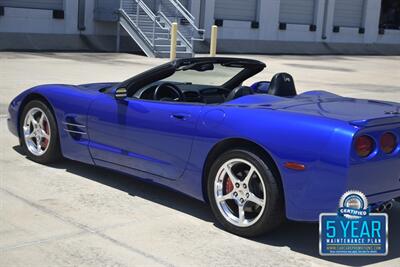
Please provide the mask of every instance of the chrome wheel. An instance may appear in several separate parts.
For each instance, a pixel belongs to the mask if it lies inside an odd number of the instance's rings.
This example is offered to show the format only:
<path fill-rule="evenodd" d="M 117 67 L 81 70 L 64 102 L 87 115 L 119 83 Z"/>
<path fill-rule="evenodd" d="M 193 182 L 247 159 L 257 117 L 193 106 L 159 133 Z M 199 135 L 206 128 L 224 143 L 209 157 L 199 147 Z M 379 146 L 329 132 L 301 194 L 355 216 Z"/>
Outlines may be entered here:
<path fill-rule="evenodd" d="M 217 206 L 221 213 L 227 221 L 238 227 L 248 227 L 254 224 L 259 220 L 263 213 L 266 205 L 266 188 L 259 172 L 253 164 L 243 159 L 235 158 L 224 163 L 219 169 L 215 178 L 214 185 L 214 194 Z"/>
<path fill-rule="evenodd" d="M 32 154 L 36 156 L 40 156 L 44 154 L 47 150 L 49 148 L 51 133 L 49 121 L 46 115 L 42 109 L 36 107 L 29 110 L 26 114 L 23 125 L 23 131 L 25 143 L 27 148 Z"/>

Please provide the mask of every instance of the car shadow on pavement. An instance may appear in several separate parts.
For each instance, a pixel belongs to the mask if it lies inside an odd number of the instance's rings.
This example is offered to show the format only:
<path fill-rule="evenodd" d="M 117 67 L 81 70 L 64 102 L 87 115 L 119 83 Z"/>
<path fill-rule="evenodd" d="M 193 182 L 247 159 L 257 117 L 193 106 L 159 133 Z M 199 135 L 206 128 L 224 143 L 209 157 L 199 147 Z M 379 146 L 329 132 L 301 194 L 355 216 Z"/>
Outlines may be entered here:
<path fill-rule="evenodd" d="M 58 163 L 47 166 L 59 169 L 64 169 L 68 172 L 114 188 L 125 192 L 133 196 L 139 197 L 165 206 L 174 209 L 205 221 L 211 222 L 215 221 L 208 205 L 178 192 L 155 185 L 118 172 L 100 167 L 94 167 L 90 165 L 66 159 Z M 400 216 L 400 203 L 396 203 L 393 209 L 388 212 L 389 218 L 389 254 L 384 257 L 367 257 L 361 256 L 359 257 L 319 256 L 319 228 L 318 223 L 309 223 L 289 221 L 284 224 L 273 232 L 257 238 L 252 238 L 250 240 L 271 246 L 287 247 L 296 252 L 321 259 L 329 262 L 353 266 L 362 266 L 382 262 L 393 259 L 400 258 Z M 14 150 L 23 155 L 24 154 L 19 146 L 14 146 Z M 222 229 L 218 224 L 214 224 L 217 228 Z"/>

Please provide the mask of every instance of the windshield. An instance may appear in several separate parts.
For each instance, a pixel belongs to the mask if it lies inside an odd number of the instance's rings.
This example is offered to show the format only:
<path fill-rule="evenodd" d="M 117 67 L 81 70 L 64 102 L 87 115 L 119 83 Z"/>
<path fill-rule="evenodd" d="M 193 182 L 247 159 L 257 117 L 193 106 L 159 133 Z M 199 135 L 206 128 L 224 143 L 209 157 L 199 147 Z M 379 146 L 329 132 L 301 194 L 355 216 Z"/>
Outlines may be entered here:
<path fill-rule="evenodd" d="M 198 84 L 204 84 L 208 85 L 221 86 L 235 76 L 245 68 L 242 66 L 228 65 L 222 65 L 218 63 L 204 63 L 200 64 L 195 64 L 187 66 L 183 66 L 175 71 L 173 75 L 166 78 L 162 81 Z"/>

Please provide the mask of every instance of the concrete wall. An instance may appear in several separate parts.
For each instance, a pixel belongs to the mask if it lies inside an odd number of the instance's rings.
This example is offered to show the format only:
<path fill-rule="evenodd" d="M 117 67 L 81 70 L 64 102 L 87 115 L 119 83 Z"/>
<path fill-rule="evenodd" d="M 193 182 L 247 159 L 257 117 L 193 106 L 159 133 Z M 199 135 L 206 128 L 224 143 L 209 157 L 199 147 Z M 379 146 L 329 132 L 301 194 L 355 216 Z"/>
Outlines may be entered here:
<path fill-rule="evenodd" d="M 329 48 L 335 47 L 335 51 L 342 49 L 340 44 L 346 44 L 360 45 L 361 55 L 365 47 L 369 47 L 367 52 L 376 51 L 384 51 L 380 48 L 370 49 L 372 45 L 376 46 L 381 44 L 400 45 L 400 30 L 385 30 L 385 34 L 379 34 L 378 27 L 380 12 L 381 0 L 366 0 L 363 20 L 364 34 L 360 34 L 357 28 L 351 28 L 341 27 L 338 33 L 332 32 L 333 24 L 335 0 L 316 0 L 313 22 L 316 26 L 316 31 L 309 31 L 309 25 L 287 24 L 286 30 L 278 30 L 279 18 L 280 0 L 259 0 L 258 16 L 259 20 L 259 28 L 253 29 L 250 21 L 224 20 L 223 26 L 219 28 L 219 35 L 218 50 L 225 52 L 241 52 L 268 53 L 272 51 L 283 53 L 290 53 L 294 51 L 306 53 L 331 53 Z M 95 47 L 103 46 L 101 39 L 107 39 L 103 47 L 110 47 L 110 38 L 115 35 L 117 26 L 115 22 L 98 21 L 94 19 L 94 11 L 97 0 L 85 0 L 85 30 L 79 31 L 77 26 L 78 20 L 78 0 L 64 0 L 64 19 L 53 19 L 51 10 L 42 10 L 4 7 L 4 16 L 0 16 L 0 34 L 7 34 L 8 38 L 22 34 L 30 36 L 36 40 L 44 36 L 65 35 L 72 41 L 77 38 L 72 36 L 85 36 L 86 40 L 95 40 L 100 43 L 95 45 Z M 210 29 L 214 22 L 214 14 L 215 0 L 190 1 L 189 9 L 196 18 L 196 22 L 206 30 L 206 38 L 210 37 Z M 0 49 L 9 48 L 12 40 L 6 40 L 0 36 Z M 197 45 L 202 52 L 207 45 L 207 41 L 203 44 Z M 391 53 L 398 50 L 390 48 Z M 77 47 L 74 43 L 69 47 Z M 54 46 L 57 42 L 51 42 Z M 349 52 L 357 49 L 350 49 Z M 7 41 L 7 46 L 3 45 Z"/>
<path fill-rule="evenodd" d="M 64 19 L 53 19 L 53 10 L 48 10 L 17 8 L 4 7 L 4 15 L 0 17 L 0 50 L 28 50 L 33 51 L 37 50 L 56 51 L 115 51 L 117 22 L 96 21 L 94 18 L 95 0 L 85 0 L 85 28 L 82 32 L 78 30 L 78 0 L 64 0 Z M 121 51 L 141 53 L 140 49 L 133 40 L 129 38 L 125 32 L 122 32 L 121 45 Z"/>
<path fill-rule="evenodd" d="M 365 8 L 364 12 L 362 26 L 365 30 L 365 34 L 360 34 L 358 28 L 344 27 L 340 27 L 340 32 L 336 33 L 332 32 L 333 26 L 335 0 L 315 0 L 314 24 L 317 26 L 315 33 L 309 30 L 309 25 L 287 24 L 286 30 L 278 30 L 279 18 L 280 0 L 261 1 L 259 11 L 259 29 L 252 29 L 250 26 L 251 21 L 243 21 L 223 20 L 223 27 L 219 27 L 218 36 L 220 45 L 229 43 L 228 40 L 234 41 L 236 47 L 238 46 L 249 46 L 249 40 L 256 41 L 262 43 L 267 41 L 284 42 L 312 42 L 332 44 L 340 43 L 367 44 L 400 44 L 400 30 L 385 30 L 385 34 L 382 35 L 378 34 L 378 30 L 381 2 L 381 0 L 365 0 Z M 214 12 L 215 0 L 206 0 L 205 5 L 205 12 L 204 16 L 206 35 L 209 39 L 210 33 L 209 29 L 214 23 Z M 197 15 L 200 11 L 199 4 L 192 4 L 192 12 Z M 239 47 L 238 50 L 244 50 Z M 237 42 L 240 40 L 244 42 Z"/>
<path fill-rule="evenodd" d="M 52 16 L 52 10 L 29 9 L 4 7 L 4 16 L 0 16 L 0 32 L 25 33 L 59 34 L 77 34 L 81 33 L 77 28 L 78 16 L 78 0 L 64 0 L 64 19 L 54 19 Z M 82 33 L 90 35 L 94 34 L 97 35 L 114 35 L 116 31 L 116 24 L 107 22 L 98 22 L 93 19 L 94 16 L 95 0 L 86 0 L 85 13 L 85 23 L 86 29 Z"/>
<path fill-rule="evenodd" d="M 26 9 L 22 8 L 16 8 L 4 7 L 4 15 L 0 17 L 0 32 L 25 33 L 39 33 L 62 34 L 69 34 L 78 33 L 77 28 L 77 1 L 65 1 L 64 4 L 65 7 L 64 12 L 65 16 L 64 19 L 53 19 L 52 14 L 53 10 Z M 71 10 L 75 10 L 75 12 L 70 12 Z"/>

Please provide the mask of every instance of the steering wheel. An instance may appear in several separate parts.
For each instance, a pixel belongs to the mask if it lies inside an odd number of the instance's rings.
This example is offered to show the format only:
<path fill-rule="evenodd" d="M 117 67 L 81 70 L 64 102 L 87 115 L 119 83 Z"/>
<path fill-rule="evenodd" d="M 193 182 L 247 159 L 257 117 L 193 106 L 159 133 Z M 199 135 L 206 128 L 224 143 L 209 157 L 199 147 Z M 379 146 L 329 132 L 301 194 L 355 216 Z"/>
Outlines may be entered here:
<path fill-rule="evenodd" d="M 157 86 L 154 92 L 153 99 L 156 100 L 161 100 L 170 99 L 174 101 L 182 101 L 183 99 L 183 94 L 181 90 L 175 85 L 171 83 L 165 82 L 166 83 L 162 83 Z M 160 96 L 161 89 L 168 89 L 175 94 L 175 99 L 174 97 L 170 97 Z"/>

